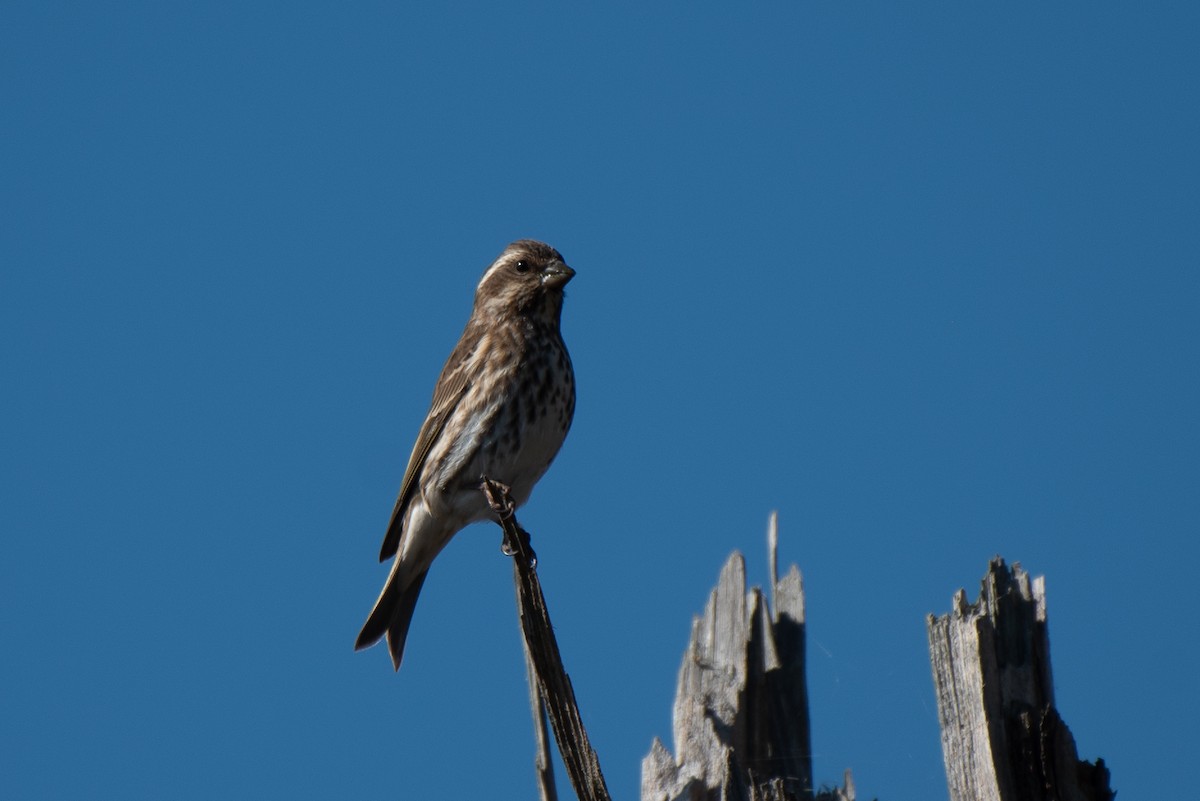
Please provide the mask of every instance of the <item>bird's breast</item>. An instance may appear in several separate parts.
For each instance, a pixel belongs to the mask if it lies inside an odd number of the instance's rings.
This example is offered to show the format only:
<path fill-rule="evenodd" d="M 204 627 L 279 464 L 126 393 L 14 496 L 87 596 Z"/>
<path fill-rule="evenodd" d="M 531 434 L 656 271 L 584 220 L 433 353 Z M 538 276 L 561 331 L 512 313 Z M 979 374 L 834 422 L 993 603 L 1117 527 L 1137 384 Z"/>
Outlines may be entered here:
<path fill-rule="evenodd" d="M 514 499 L 520 504 L 528 498 L 533 486 L 549 466 L 561 447 L 572 422 L 575 402 L 575 391 L 573 371 L 569 357 L 559 338 L 555 337 L 538 348 L 530 348 L 515 375 L 507 400 L 500 408 L 486 443 L 483 461 L 494 473 L 488 473 L 510 485 Z"/>
<path fill-rule="evenodd" d="M 517 505 L 523 504 L 558 452 L 571 425 L 576 400 L 572 363 L 557 331 L 539 331 L 535 329 L 522 339 L 497 337 L 476 352 L 471 385 L 446 425 L 445 434 L 430 452 L 421 490 L 433 512 L 470 521 L 485 519 L 490 516 L 478 484 L 484 475 L 507 484 Z"/>

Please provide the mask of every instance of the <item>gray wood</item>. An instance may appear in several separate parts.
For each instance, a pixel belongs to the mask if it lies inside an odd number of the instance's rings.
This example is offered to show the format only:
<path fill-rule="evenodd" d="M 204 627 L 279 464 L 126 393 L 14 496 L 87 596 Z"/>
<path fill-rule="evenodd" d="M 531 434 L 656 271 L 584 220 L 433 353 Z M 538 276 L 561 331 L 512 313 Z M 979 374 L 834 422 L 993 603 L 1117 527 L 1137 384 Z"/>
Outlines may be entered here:
<path fill-rule="evenodd" d="M 805 670 L 804 600 L 802 576 L 794 564 L 781 581 L 776 575 L 776 519 L 772 516 L 769 533 L 772 611 L 757 586 L 747 592 L 744 558 L 735 551 L 726 563 L 701 617 L 695 618 L 679 674 L 673 714 L 674 757 L 656 737 L 642 765 L 641 801 L 807 801 L 814 798 Z M 845 787 L 824 792 L 820 798 L 854 801 L 853 784 L 847 775 Z"/>
<path fill-rule="evenodd" d="M 1103 759 L 1094 764 L 1079 760 L 1073 738 L 1055 709 L 1049 652 L 1044 577 L 1033 579 L 1016 563 L 1011 570 L 999 557 L 992 559 L 977 602 L 968 606 L 962 589 L 955 594 L 951 613 L 940 617 L 928 616 L 927 627 L 946 773 L 952 801 L 1110 801 L 1114 795 Z"/>

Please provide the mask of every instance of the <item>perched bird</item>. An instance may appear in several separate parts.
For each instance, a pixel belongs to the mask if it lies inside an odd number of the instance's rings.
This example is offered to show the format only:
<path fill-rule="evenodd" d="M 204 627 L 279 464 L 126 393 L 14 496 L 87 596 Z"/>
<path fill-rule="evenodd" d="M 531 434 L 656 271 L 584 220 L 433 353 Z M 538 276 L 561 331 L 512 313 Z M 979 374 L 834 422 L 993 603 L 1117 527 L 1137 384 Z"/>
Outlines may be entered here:
<path fill-rule="evenodd" d="M 572 423 L 575 402 L 574 371 L 559 329 L 565 286 L 575 274 L 556 249 L 535 240 L 521 240 L 511 243 L 485 272 L 476 290 L 473 309 L 462 336 L 444 366 L 435 387 L 432 403 L 412 451 L 380 553 L 380 562 L 395 555 L 389 577 L 357 639 L 355 650 L 369 647 L 385 636 L 394 667 L 398 670 L 415 604 L 434 558 L 457 532 L 472 522 L 495 519 L 480 488 L 483 475 L 508 485 L 516 505 L 523 504 L 558 452 Z"/>

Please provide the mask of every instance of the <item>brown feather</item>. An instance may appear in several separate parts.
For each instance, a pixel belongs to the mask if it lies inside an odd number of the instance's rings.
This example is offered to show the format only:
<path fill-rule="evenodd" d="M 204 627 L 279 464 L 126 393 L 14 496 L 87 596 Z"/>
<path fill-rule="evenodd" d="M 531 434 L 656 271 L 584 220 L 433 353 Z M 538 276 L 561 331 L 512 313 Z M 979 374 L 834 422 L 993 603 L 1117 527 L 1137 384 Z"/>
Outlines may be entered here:
<path fill-rule="evenodd" d="M 478 332 L 472 334 L 470 322 L 462 337 L 445 364 L 437 382 L 429 413 L 419 433 L 407 466 L 382 545 L 379 560 L 383 562 L 396 554 L 400 543 L 405 513 L 418 484 L 418 478 L 429 452 L 456 407 L 470 387 L 470 377 L 467 372 L 467 366 L 481 338 Z"/>

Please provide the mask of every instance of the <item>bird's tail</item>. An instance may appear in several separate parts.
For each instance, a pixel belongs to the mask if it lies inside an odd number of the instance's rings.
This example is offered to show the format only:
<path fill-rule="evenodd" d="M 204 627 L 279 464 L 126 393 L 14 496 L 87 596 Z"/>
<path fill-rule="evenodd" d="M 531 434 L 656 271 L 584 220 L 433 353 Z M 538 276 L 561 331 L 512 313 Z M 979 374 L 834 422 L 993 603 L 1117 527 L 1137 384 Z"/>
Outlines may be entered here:
<path fill-rule="evenodd" d="M 355 651 L 372 646 L 386 635 L 388 648 L 395 670 L 400 667 L 406 638 L 419 594 L 428 572 L 428 567 L 413 575 L 403 568 L 403 560 L 397 556 L 387 582 L 367 620 L 359 634 L 355 644 Z"/>

